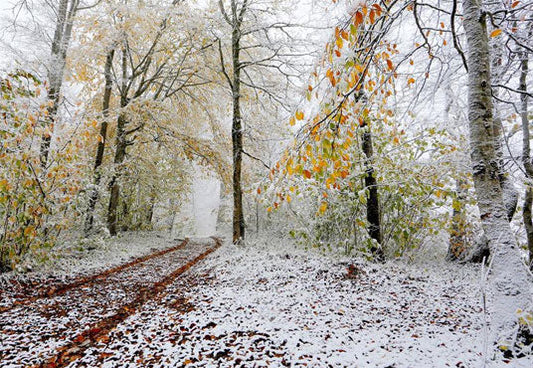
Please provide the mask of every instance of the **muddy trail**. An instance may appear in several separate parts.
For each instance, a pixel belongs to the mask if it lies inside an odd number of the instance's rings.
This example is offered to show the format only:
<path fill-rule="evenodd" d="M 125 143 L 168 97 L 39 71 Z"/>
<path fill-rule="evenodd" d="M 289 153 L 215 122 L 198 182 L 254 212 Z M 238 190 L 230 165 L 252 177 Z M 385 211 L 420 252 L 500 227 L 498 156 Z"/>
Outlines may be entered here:
<path fill-rule="evenodd" d="M 221 245 L 220 239 L 213 238 L 200 240 L 185 240 L 174 247 L 145 256 L 120 266 L 109 269 L 98 274 L 55 285 L 37 291 L 31 291 L 29 296 L 21 297 L 6 305 L 0 312 L 0 333 L 2 340 L 0 347 L 0 359 L 2 367 L 26 367 L 30 366 L 55 367 L 65 366 L 81 357 L 83 352 L 95 344 L 106 339 L 111 330 L 131 315 L 135 313 L 148 301 L 158 300 L 164 296 L 166 287 L 177 278 Z"/>

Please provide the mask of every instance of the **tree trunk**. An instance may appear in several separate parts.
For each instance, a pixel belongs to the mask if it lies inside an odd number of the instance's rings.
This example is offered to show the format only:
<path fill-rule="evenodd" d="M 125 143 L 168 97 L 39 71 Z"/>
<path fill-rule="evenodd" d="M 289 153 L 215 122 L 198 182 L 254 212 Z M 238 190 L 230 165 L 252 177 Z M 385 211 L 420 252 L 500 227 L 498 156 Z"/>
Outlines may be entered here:
<path fill-rule="evenodd" d="M 244 241 L 245 235 L 245 228 L 243 208 L 243 200 L 241 178 L 242 180 L 242 159 L 243 143 L 242 120 L 240 106 L 240 75 L 241 71 L 240 58 L 240 39 L 241 35 L 240 30 L 241 19 L 236 17 L 236 13 L 234 11 L 232 37 L 232 54 L 233 68 L 232 89 L 233 109 L 232 132 L 233 173 L 233 243 L 238 243 Z"/>
<path fill-rule="evenodd" d="M 533 162 L 531 161 L 530 138 L 528 111 L 527 78 L 528 70 L 528 55 L 525 51 L 522 55 L 519 90 L 524 92 L 521 95 L 521 121 L 523 136 L 522 159 L 526 175 L 526 186 L 524 203 L 523 208 L 523 220 L 527 236 L 529 256 L 529 267 L 533 272 L 533 224 L 532 215 L 533 193 L 532 183 L 533 177 Z"/>
<path fill-rule="evenodd" d="M 108 120 L 112 86 L 112 75 L 111 71 L 114 57 L 114 48 L 107 54 L 104 73 L 105 77 L 105 83 L 103 101 L 103 120 L 101 124 L 100 133 L 101 138 L 98 143 L 94 166 L 94 187 L 90 194 L 88 207 L 85 224 L 85 235 L 89 234 L 93 227 L 94 219 L 94 211 L 99 195 L 99 187 L 101 180 L 100 168 L 102 164 L 107 136 Z"/>
<path fill-rule="evenodd" d="M 49 120 L 46 130 L 41 137 L 40 152 L 40 163 L 42 168 L 46 169 L 48 162 L 52 135 L 57 118 L 57 112 L 58 112 L 67 53 L 70 42 L 74 17 L 77 10 L 79 0 L 60 0 L 57 12 L 57 19 L 51 49 L 51 57 L 47 78 L 49 82 L 48 93 L 48 97 L 50 104 L 48 111 Z"/>
<path fill-rule="evenodd" d="M 505 141 L 503 134 L 503 128 L 498 106 L 498 101 L 494 99 L 493 113 L 494 125 L 493 123 L 495 149 L 499 164 L 499 178 L 503 193 L 503 198 L 508 220 L 511 221 L 516 211 L 518 200 L 518 192 L 510 179 L 510 173 L 505 169 L 504 150 Z M 492 47 L 492 60 L 491 64 L 493 76 L 491 76 L 492 84 L 501 84 L 501 78 L 497 70 L 502 65 L 503 53 L 503 46 L 500 40 L 494 40 Z M 498 97 L 498 88 L 493 88 L 492 93 L 493 97 Z"/>
<path fill-rule="evenodd" d="M 508 221 L 512 221 L 514 215 L 518 204 L 518 192 L 514 186 L 509 173 L 505 168 L 504 152 L 504 139 L 502 123 L 496 100 L 493 107 L 493 115 L 494 123 L 493 125 L 495 150 L 499 167 L 499 179 L 502 190 L 503 200 Z M 487 237 L 483 234 L 475 244 L 474 248 L 470 253 L 467 260 L 476 263 L 480 263 L 486 260 L 490 257 L 490 249 Z M 502 65 L 503 55 L 502 45 L 500 41 L 496 39 L 492 41 L 491 66 L 493 74 L 491 78 L 493 84 L 501 84 L 501 77 L 497 74 L 496 70 Z M 494 97 L 498 97 L 498 88 L 491 90 Z"/>
<path fill-rule="evenodd" d="M 109 232 L 111 236 L 117 236 L 117 209 L 120 197 L 120 185 L 119 180 L 120 170 L 120 166 L 124 161 L 126 154 L 127 143 L 125 131 L 126 120 L 123 114 L 120 114 L 117 123 L 117 128 L 116 149 L 114 159 L 114 172 L 110 184 L 110 195 L 108 208 L 107 223 Z"/>
<path fill-rule="evenodd" d="M 464 22 L 468 48 L 468 114 L 473 177 L 482 225 L 490 246 L 492 257 L 492 266 L 489 285 L 490 338 L 493 343 L 509 345 L 508 341 L 518 322 L 515 313 L 518 308 L 525 308 L 531 299 L 530 282 L 527 272 L 521 260 L 519 250 L 508 221 L 499 178 L 500 170 L 498 157 L 495 148 L 493 109 L 491 90 L 490 65 L 486 19 L 486 14 L 481 10 L 480 0 L 463 0 Z"/>
<path fill-rule="evenodd" d="M 460 179 L 456 179 L 456 197 L 453 202 L 452 222 L 450 234 L 450 240 L 446 259 L 450 261 L 455 261 L 462 258 L 466 249 L 466 230 L 467 224 L 465 206 L 466 195 L 464 187 L 465 185 L 465 181 Z"/>
<path fill-rule="evenodd" d="M 374 155 L 373 152 L 372 136 L 370 128 L 366 123 L 361 127 L 365 130 L 362 136 L 362 149 L 366 158 L 365 163 L 366 169 L 365 186 L 368 191 L 366 207 L 367 216 L 367 220 L 369 224 L 368 230 L 370 237 L 376 241 L 379 245 L 371 247 L 371 252 L 375 260 L 382 262 L 384 261 L 384 255 L 383 250 L 381 247 L 382 241 L 382 237 L 378 191 L 373 162 Z"/>
<path fill-rule="evenodd" d="M 126 131 L 125 129 L 127 122 L 124 113 L 120 113 L 117 122 L 116 149 L 115 148 L 113 175 L 110 184 L 110 194 L 107 218 L 107 224 L 110 235 L 115 237 L 117 234 L 117 209 L 120 197 L 120 188 L 119 177 L 121 168 L 120 167 L 124 161 L 126 155 L 127 143 Z M 122 108 L 126 107 L 128 103 L 127 90 L 126 85 L 128 77 L 127 75 L 128 61 L 126 51 L 124 48 L 122 51 L 122 76 L 121 99 L 120 104 Z"/>

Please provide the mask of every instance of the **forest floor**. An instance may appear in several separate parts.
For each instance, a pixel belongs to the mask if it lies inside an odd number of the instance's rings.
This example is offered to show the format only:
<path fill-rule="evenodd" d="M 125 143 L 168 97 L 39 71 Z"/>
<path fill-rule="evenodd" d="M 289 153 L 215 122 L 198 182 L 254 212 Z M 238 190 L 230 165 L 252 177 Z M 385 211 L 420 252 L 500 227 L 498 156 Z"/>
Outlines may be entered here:
<path fill-rule="evenodd" d="M 46 270 L 27 277 L 3 277 L 0 299 L 0 367 L 42 366 L 47 367 L 294 367 L 480 367 L 483 361 L 484 327 L 479 284 L 480 268 L 474 265 L 453 265 L 437 262 L 409 264 L 401 260 L 378 265 L 296 248 L 290 241 L 278 240 L 273 237 L 250 240 L 245 247 L 237 247 L 211 239 L 175 240 L 143 234 L 145 244 L 159 243 L 156 247 L 137 252 L 135 259 L 108 256 L 99 270 L 95 265 L 99 262 L 63 262 L 62 278 Z M 511 361 L 490 361 L 490 366 L 532 367 L 533 361 L 524 359 Z M 112 247 L 104 251 L 96 250 L 80 258 L 98 257 L 114 251 Z M 73 269 L 70 277 L 67 264 Z"/>

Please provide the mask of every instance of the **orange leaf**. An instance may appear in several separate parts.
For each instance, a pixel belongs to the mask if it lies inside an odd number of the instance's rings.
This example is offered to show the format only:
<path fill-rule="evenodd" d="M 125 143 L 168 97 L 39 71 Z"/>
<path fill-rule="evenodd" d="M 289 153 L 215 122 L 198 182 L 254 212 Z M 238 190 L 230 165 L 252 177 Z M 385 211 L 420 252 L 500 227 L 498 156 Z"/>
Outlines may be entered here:
<path fill-rule="evenodd" d="M 413 78 L 409 78 L 407 82 L 408 84 L 409 85 L 413 83 L 415 83 L 415 79 Z"/>
<path fill-rule="evenodd" d="M 393 70 L 394 68 L 394 66 L 391 60 L 389 59 L 386 60 L 389 70 Z"/>
<path fill-rule="evenodd" d="M 370 16 L 370 22 L 373 24 L 375 21 L 375 12 L 376 11 L 372 10 L 370 12 L 369 18 Z"/>
<path fill-rule="evenodd" d="M 340 34 L 341 36 L 344 40 L 348 40 L 349 39 L 349 35 L 348 32 L 347 32 L 344 30 L 342 30 Z"/>
<path fill-rule="evenodd" d="M 363 23 L 363 14 L 359 11 L 357 11 L 355 17 L 355 25 L 357 26 Z"/>
<path fill-rule="evenodd" d="M 511 8 L 514 8 L 519 5 L 520 1 L 515 1 L 511 6 Z"/>
<path fill-rule="evenodd" d="M 261 189 L 259 186 L 257 189 L 257 194 L 261 194 Z"/>
<path fill-rule="evenodd" d="M 374 7 L 377 11 L 381 12 L 382 10 L 381 6 L 378 4 L 376 3 L 371 6 Z"/>
<path fill-rule="evenodd" d="M 303 174 L 307 179 L 310 179 L 312 175 L 312 174 L 309 170 L 305 170 L 304 169 Z"/>
<path fill-rule="evenodd" d="M 491 38 L 499 36 L 502 33 L 502 29 L 495 29 L 495 30 L 491 32 L 490 36 Z"/>
<path fill-rule="evenodd" d="M 296 119 L 299 120 L 303 120 L 304 118 L 304 113 L 301 111 L 297 111 L 295 114 Z"/>

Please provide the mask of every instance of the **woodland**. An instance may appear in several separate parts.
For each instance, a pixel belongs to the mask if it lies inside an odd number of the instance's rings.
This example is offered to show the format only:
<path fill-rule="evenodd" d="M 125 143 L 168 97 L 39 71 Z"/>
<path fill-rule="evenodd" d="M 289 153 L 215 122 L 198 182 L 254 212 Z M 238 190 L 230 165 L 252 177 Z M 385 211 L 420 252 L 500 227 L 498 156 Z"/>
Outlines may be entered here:
<path fill-rule="evenodd" d="M 83 284 L 96 288 L 114 287 L 109 275 L 135 269 L 123 279 L 133 296 L 112 301 L 118 308 L 114 319 L 78 318 L 80 335 L 57 337 L 69 343 L 54 353 L 42 351 L 47 366 L 126 366 L 125 361 L 112 359 L 127 315 L 138 331 L 154 329 L 148 345 L 160 338 L 167 360 L 157 355 L 131 357 L 133 366 L 176 366 L 297 366 L 296 359 L 309 359 L 306 365 L 363 367 L 528 366 L 533 362 L 533 166 L 531 143 L 533 84 L 533 0 L 0 0 L 0 287 L 0 313 L 15 313 L 16 308 L 35 308 L 40 299 L 66 295 L 74 306 L 76 288 Z M 336 302 L 366 294 L 368 303 L 387 303 L 369 291 L 382 285 L 396 299 L 395 288 L 435 282 L 434 302 L 429 285 L 420 295 L 425 304 L 406 294 L 412 309 L 429 307 L 432 303 L 466 309 L 463 317 L 449 317 L 462 323 L 471 317 L 480 329 L 464 328 L 484 342 L 473 346 L 479 356 L 446 361 L 446 356 L 463 344 L 443 346 L 437 361 L 408 361 L 401 350 L 384 353 L 390 361 L 356 359 L 343 344 L 352 330 L 341 336 L 342 321 L 316 341 L 338 341 L 333 352 L 309 349 L 299 354 L 301 341 L 281 342 L 261 330 L 268 322 L 247 333 L 236 329 L 199 338 L 190 351 L 164 349 L 163 335 L 152 323 L 163 323 L 168 316 L 156 304 L 172 309 L 181 323 L 192 322 L 189 333 L 202 323 L 209 329 L 222 329 L 223 309 L 210 309 L 228 286 L 235 304 L 228 313 L 244 320 L 251 318 L 243 310 L 256 310 L 270 294 L 259 296 L 263 289 L 280 297 L 270 301 L 280 306 L 296 295 L 278 285 L 296 282 L 290 276 L 320 280 L 295 288 L 311 299 L 316 285 L 327 316 Z M 47 285 L 45 270 L 73 252 L 83 253 L 82 272 L 66 268 L 67 283 Z M 21 340 L 11 340 L 0 352 L 9 367 L 44 365 L 16 350 Z M 110 244 L 121 244 L 128 252 L 91 269 L 86 267 Z M 28 335 L 18 314 L 0 324 L 0 336 Z M 399 302 L 389 303 L 378 321 L 419 321 L 406 310 L 392 312 Z M 335 315 L 358 317 L 357 307 L 335 306 Z M 65 313 L 57 309 L 39 322 L 43 326 Z M 107 345 L 110 350 L 89 350 L 82 341 Z M 146 271 L 149 262 L 168 268 L 168 273 Z M 291 306 L 290 318 L 301 318 L 309 312 Z M 190 292 L 187 297 L 171 299 L 181 285 Z M 422 334 L 402 325 L 410 341 Z M 232 357 L 243 349 L 255 353 L 244 359 Z M 318 302 L 313 308 L 318 322 L 322 312 Z M 427 342 L 421 356 L 431 357 Z M 191 240 L 191 235 L 218 237 Z M 241 280 L 249 274 L 253 287 Z M 395 283 L 403 272 L 412 275 Z M 458 282 L 456 291 L 443 289 Z M 356 349 L 368 350 L 369 341 Z"/>

